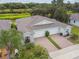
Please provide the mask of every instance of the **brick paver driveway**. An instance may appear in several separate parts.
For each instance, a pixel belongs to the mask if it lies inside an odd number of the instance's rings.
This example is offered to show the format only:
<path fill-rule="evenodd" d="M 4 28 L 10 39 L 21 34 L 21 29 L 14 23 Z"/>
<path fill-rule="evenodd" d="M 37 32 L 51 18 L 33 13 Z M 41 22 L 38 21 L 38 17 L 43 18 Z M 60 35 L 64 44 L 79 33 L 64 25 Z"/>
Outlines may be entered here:
<path fill-rule="evenodd" d="M 35 41 L 35 43 L 45 48 L 47 48 L 45 49 L 49 52 L 48 53 L 58 50 L 47 38 L 43 37 L 41 38 L 37 38 Z"/>
<path fill-rule="evenodd" d="M 73 45 L 73 44 L 64 37 L 59 35 L 52 35 L 51 38 L 62 48 L 63 48 Z"/>

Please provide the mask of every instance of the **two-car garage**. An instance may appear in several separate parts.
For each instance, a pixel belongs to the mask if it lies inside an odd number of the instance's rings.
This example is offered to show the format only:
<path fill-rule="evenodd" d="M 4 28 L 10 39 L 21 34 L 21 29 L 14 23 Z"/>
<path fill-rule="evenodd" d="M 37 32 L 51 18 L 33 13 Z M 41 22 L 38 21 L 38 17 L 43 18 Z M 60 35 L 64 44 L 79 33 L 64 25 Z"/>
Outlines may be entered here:
<path fill-rule="evenodd" d="M 47 31 L 51 34 L 50 35 L 59 33 L 60 32 L 59 27 L 55 27 L 51 28 L 47 28 L 43 29 L 34 30 L 34 38 L 42 37 L 45 36 L 45 32 Z"/>

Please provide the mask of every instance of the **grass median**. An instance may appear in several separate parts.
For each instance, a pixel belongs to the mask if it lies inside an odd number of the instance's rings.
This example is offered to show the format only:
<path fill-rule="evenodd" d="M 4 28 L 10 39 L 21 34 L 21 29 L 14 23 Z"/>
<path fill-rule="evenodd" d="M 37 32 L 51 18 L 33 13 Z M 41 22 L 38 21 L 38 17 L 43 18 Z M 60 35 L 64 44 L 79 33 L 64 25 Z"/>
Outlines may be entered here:
<path fill-rule="evenodd" d="M 56 48 L 61 49 L 61 48 L 57 43 L 53 41 L 51 37 L 47 37 L 48 39 Z"/>

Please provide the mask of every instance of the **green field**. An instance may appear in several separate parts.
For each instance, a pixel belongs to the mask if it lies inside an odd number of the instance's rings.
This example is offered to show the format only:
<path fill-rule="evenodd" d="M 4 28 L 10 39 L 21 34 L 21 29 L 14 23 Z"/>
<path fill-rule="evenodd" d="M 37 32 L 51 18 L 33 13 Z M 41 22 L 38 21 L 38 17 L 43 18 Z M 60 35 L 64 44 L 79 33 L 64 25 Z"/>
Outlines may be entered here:
<path fill-rule="evenodd" d="M 68 16 L 69 15 L 74 13 L 71 11 L 67 11 Z"/>
<path fill-rule="evenodd" d="M 1 19 L 6 19 L 13 20 L 21 18 L 30 17 L 32 15 L 28 13 L 23 13 L 19 14 L 15 13 L 16 14 L 0 14 L 0 19 L 3 20 Z"/>
<path fill-rule="evenodd" d="M 79 12 L 70 11 L 65 12 L 69 15 L 74 14 Z"/>

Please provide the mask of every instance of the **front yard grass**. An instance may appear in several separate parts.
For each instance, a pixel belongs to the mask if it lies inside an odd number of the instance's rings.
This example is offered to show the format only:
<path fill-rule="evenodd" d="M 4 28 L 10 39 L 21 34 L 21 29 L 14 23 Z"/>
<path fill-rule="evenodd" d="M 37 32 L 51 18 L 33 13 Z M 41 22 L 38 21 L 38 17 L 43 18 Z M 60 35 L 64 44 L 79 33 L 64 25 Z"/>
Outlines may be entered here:
<path fill-rule="evenodd" d="M 79 44 L 79 27 L 73 26 L 71 31 L 72 33 L 72 37 L 71 35 L 72 38 L 67 39 L 72 42 L 74 44 Z"/>
<path fill-rule="evenodd" d="M 48 38 L 48 39 L 56 48 L 61 49 L 61 48 L 56 42 L 55 43 L 53 39 L 52 41 L 52 38 L 50 36 L 46 38 Z"/>
<path fill-rule="evenodd" d="M 69 41 L 70 41 L 74 44 L 79 44 L 79 39 L 75 40 L 73 39 L 69 39 Z"/>
<path fill-rule="evenodd" d="M 74 34 L 79 36 L 79 27 L 73 26 L 71 31 L 73 35 Z"/>

